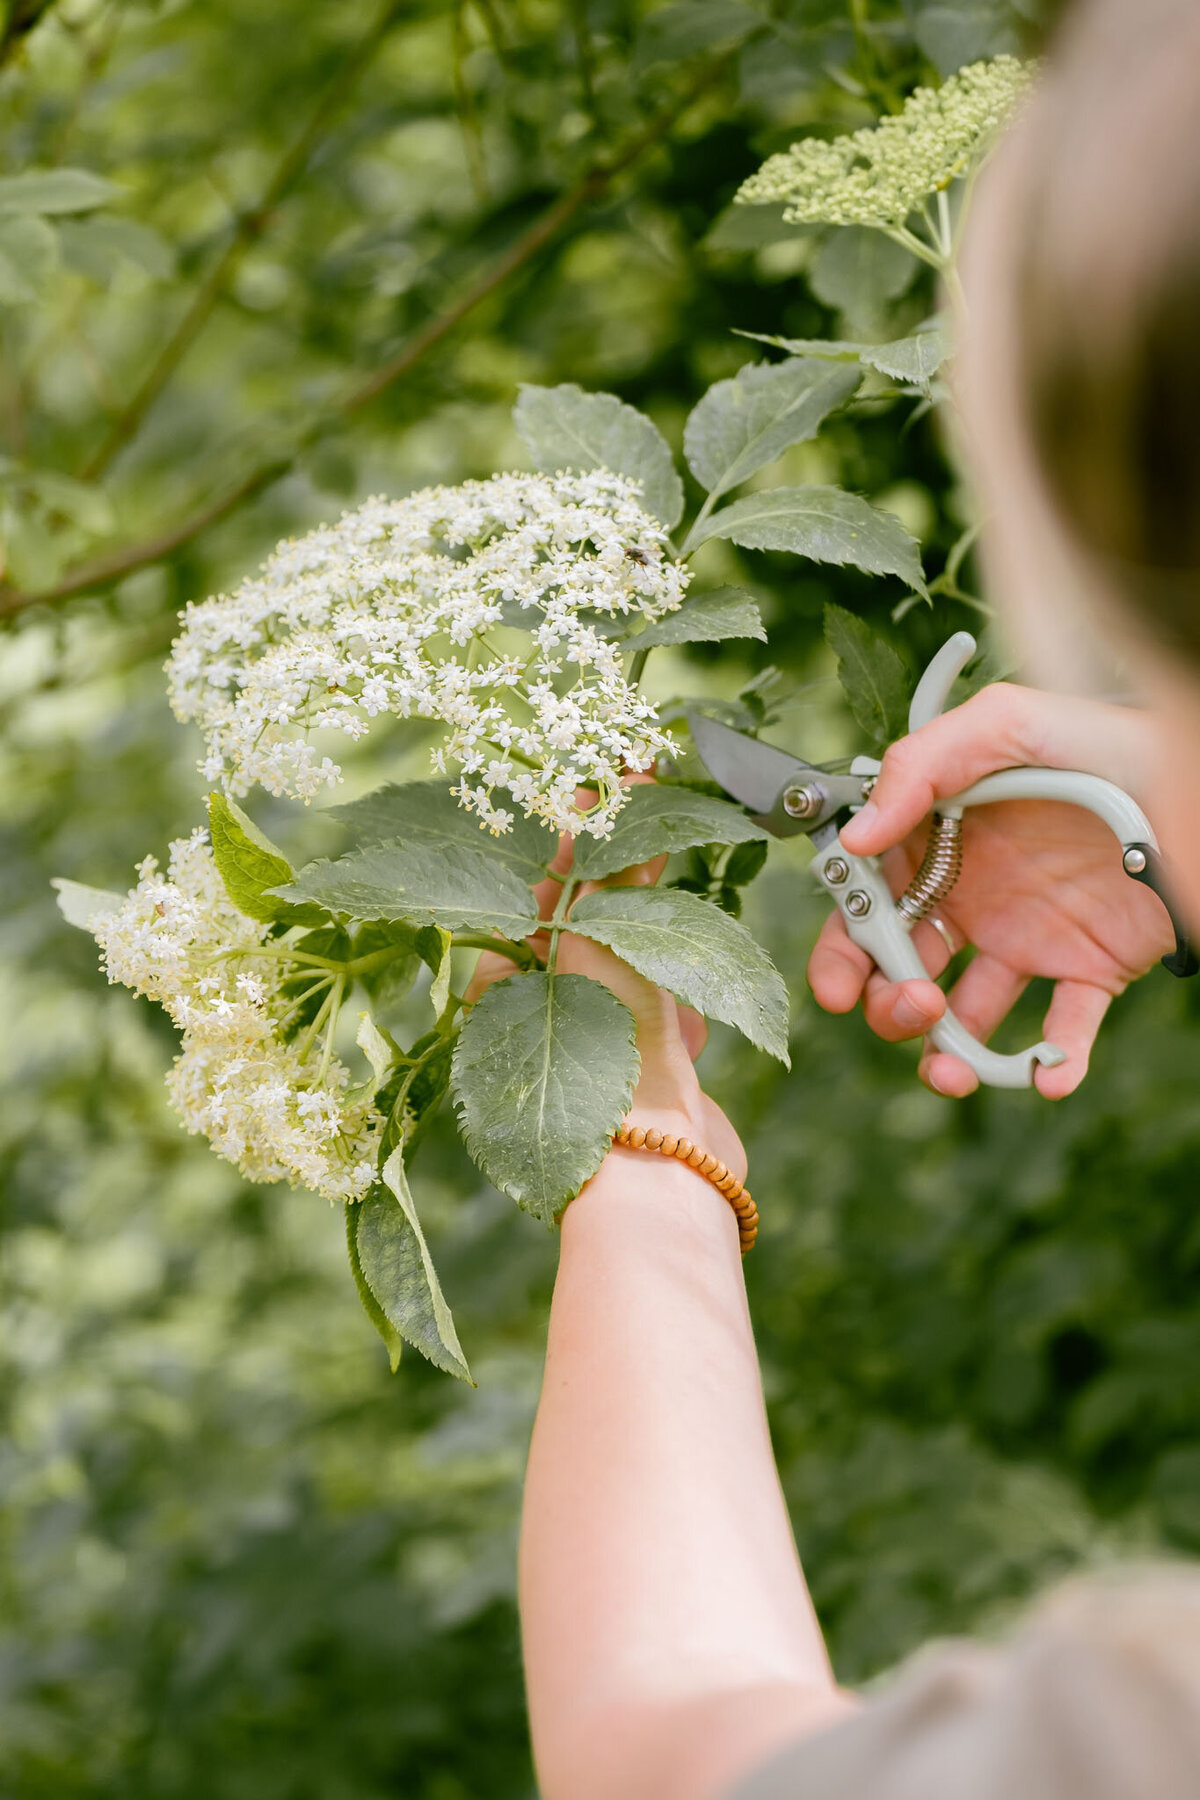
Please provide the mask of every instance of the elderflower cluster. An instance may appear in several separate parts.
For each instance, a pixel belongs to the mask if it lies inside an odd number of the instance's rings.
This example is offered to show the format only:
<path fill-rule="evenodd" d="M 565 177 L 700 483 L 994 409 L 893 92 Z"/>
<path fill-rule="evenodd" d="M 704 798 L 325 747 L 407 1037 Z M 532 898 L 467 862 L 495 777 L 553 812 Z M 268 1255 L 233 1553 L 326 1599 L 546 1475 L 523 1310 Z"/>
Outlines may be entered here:
<path fill-rule="evenodd" d="M 382 1121 L 368 1099 L 348 1093 L 349 1070 L 330 1055 L 323 1070 L 302 1036 L 289 1044 L 280 1033 L 295 998 L 283 986 L 298 966 L 263 945 L 268 927 L 248 919 L 230 904 L 202 829 L 172 844 L 165 876 L 152 856 L 139 864 L 139 882 L 118 909 L 95 918 L 90 926 L 101 948 L 109 978 L 159 1002 L 183 1032 L 181 1051 L 168 1077 L 169 1093 L 188 1130 L 208 1136 L 213 1148 L 255 1181 L 289 1180 L 341 1201 L 360 1199 L 375 1177 L 376 1134 Z"/>
<path fill-rule="evenodd" d="M 450 729 L 432 757 L 438 771 L 457 764 L 459 801 L 496 833 L 510 828 L 514 805 L 560 830 L 606 834 L 623 800 L 622 773 L 647 768 L 670 744 L 652 707 L 626 678 L 618 650 L 605 634 L 615 621 L 658 618 L 680 605 L 690 575 L 670 556 L 664 533 L 639 505 L 637 484 L 603 470 L 583 474 L 511 475 L 419 492 L 399 500 L 374 498 L 336 523 L 279 546 L 260 572 L 233 592 L 189 608 L 168 667 L 173 708 L 182 720 L 197 720 L 208 743 L 201 773 L 240 794 L 252 784 L 307 800 L 340 777 L 339 767 L 311 741 L 311 732 L 329 728 L 356 739 L 380 713 L 438 720 Z M 600 802 L 584 816 L 576 807 L 576 788 L 597 789 Z"/>
<path fill-rule="evenodd" d="M 966 172 L 1011 114 L 1032 80 L 1029 67 L 1013 56 L 1003 55 L 966 66 L 937 89 L 916 88 L 898 115 L 882 117 L 878 125 L 830 140 L 808 138 L 769 158 L 742 186 L 735 199 L 742 204 L 787 202 L 784 218 L 789 223 L 855 224 L 896 229 L 932 195 Z"/>

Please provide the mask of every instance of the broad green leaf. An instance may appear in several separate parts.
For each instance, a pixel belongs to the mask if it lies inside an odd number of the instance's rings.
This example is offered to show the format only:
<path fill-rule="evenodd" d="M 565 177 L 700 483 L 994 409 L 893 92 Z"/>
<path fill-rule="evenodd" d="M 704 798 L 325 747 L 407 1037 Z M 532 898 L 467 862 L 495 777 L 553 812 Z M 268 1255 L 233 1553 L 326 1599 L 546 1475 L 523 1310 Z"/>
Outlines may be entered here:
<path fill-rule="evenodd" d="M 763 14 L 737 0 L 678 0 L 675 4 L 661 6 L 644 18 L 637 36 L 634 55 L 635 66 L 643 70 L 662 63 L 674 64 L 706 51 L 736 43 L 766 24 Z"/>
<path fill-rule="evenodd" d="M 882 747 L 906 733 L 912 682 L 907 668 L 895 649 L 857 616 L 832 603 L 826 603 L 824 628 L 826 640 L 838 659 L 838 676 L 857 722 L 869 734 L 873 746 Z"/>
<path fill-rule="evenodd" d="M 357 1206 L 357 1251 L 363 1277 L 390 1325 L 434 1365 L 474 1385 L 414 1207 L 403 1162 L 403 1149 L 397 1146 L 382 1167 L 382 1184 L 373 1187 Z"/>
<path fill-rule="evenodd" d="M 568 468 L 580 471 L 603 468 L 639 481 L 645 509 L 669 531 L 678 522 L 683 510 L 683 489 L 668 444 L 650 419 L 612 394 L 587 392 L 568 382 L 554 387 L 523 385 L 513 412 L 515 427 L 540 469 L 552 472 Z"/>
<path fill-rule="evenodd" d="M 527 883 L 485 851 L 452 843 L 437 844 L 415 840 L 407 844 L 388 842 L 349 853 L 336 861 L 318 860 L 307 865 L 280 892 L 283 898 L 299 902 L 313 901 L 331 911 L 357 920 L 400 919 L 450 930 L 499 931 L 509 938 L 521 939 L 537 929 L 537 911 Z"/>
<path fill-rule="evenodd" d="M 34 215 L 0 215 L 0 299 L 7 303 L 19 303 L 36 298 L 39 290 L 58 266 L 58 234 L 42 219 Z"/>
<path fill-rule="evenodd" d="M 658 645 L 698 642 L 712 642 L 741 637 L 753 637 L 765 643 L 767 636 L 758 607 L 750 596 L 737 588 L 723 587 L 688 599 L 679 609 L 650 624 L 643 630 L 627 640 L 628 647 L 638 650 Z"/>
<path fill-rule="evenodd" d="M 633 1016 L 608 988 L 581 975 L 538 972 L 514 976 L 489 988 L 472 1009 L 462 1029 L 453 1059 L 452 1086 L 467 1150 L 493 1185 L 549 1224 L 599 1166 L 630 1103 L 639 1067 Z"/>
<path fill-rule="evenodd" d="M 0 213 L 56 214 L 85 212 L 106 205 L 124 191 L 112 182 L 85 170 L 68 168 L 32 170 L 0 178 Z"/>
<path fill-rule="evenodd" d="M 860 382 L 857 369 L 833 367 L 816 359 L 797 359 L 784 363 L 747 365 L 733 378 L 715 383 L 688 416 L 684 436 L 685 455 L 695 477 L 715 497 L 742 483 L 759 468 L 777 459 L 789 447 L 814 436 L 825 418 L 848 399 Z"/>
<path fill-rule="evenodd" d="M 124 904 L 126 896 L 114 892 L 98 889 L 63 878 L 53 878 L 50 885 L 56 889 L 56 899 L 59 909 L 66 921 L 79 928 L 91 931 L 97 921 L 114 913 Z"/>
<path fill-rule="evenodd" d="M 365 1313 L 383 1341 L 388 1355 L 391 1373 L 397 1373 L 402 1357 L 403 1339 L 393 1326 L 372 1292 L 363 1272 L 358 1250 L 357 1239 L 360 1205 L 349 1204 L 345 1206 L 347 1248 L 351 1271 Z"/>
<path fill-rule="evenodd" d="M 121 262 L 132 263 L 157 280 L 169 280 L 175 272 L 176 260 L 174 248 L 160 233 L 137 221 L 109 214 L 66 220 L 60 228 L 60 239 L 64 261 L 79 272 L 98 282 L 107 282 Z"/>
<path fill-rule="evenodd" d="M 327 914 L 320 906 L 293 906 L 270 891 L 294 879 L 293 866 L 235 802 L 217 790 L 209 796 L 209 833 L 215 862 L 230 900 L 246 917 L 269 923 L 321 925 Z"/>
<path fill-rule="evenodd" d="M 696 535 L 699 542 L 715 536 L 725 537 L 746 548 L 793 552 L 819 562 L 856 567 L 870 574 L 895 574 L 924 596 L 926 590 L 917 545 L 894 516 L 875 508 L 861 498 L 837 487 L 814 486 L 765 490 L 739 499 L 709 517 Z"/>
<path fill-rule="evenodd" d="M 411 840 L 430 845 L 464 845 L 504 864 L 528 883 L 540 881 L 559 844 L 556 836 L 537 820 L 517 814 L 508 832 L 494 836 L 457 802 L 444 779 L 384 785 L 356 801 L 331 809 L 328 815 L 347 829 L 359 846 L 395 840 L 402 844 Z"/>
<path fill-rule="evenodd" d="M 788 1064 L 788 996 L 786 986 L 769 957 L 744 928 L 716 906 L 680 889 L 631 886 L 604 888 L 577 901 L 570 915 L 570 929 L 609 946 L 638 972 L 707 1016 L 735 1026 L 753 1043 Z"/>
<path fill-rule="evenodd" d="M 574 873 L 585 879 L 598 879 L 662 854 L 678 852 L 703 843 L 735 844 L 761 838 L 767 835 L 736 805 L 682 788 L 641 784 L 633 787 L 607 839 L 577 837 L 574 849 Z"/>
<path fill-rule="evenodd" d="M 813 226 L 788 224 L 784 219 L 785 205 L 781 202 L 750 205 L 730 205 L 718 216 L 703 240 L 704 248 L 711 251 L 740 252 L 755 250 L 766 244 L 815 235 Z"/>
<path fill-rule="evenodd" d="M 815 296 L 825 304 L 843 313 L 860 329 L 886 320 L 888 306 L 910 288 L 921 266 L 917 258 L 882 232 L 865 227 L 849 226 L 836 228 L 824 241 L 813 262 L 807 279 Z"/>

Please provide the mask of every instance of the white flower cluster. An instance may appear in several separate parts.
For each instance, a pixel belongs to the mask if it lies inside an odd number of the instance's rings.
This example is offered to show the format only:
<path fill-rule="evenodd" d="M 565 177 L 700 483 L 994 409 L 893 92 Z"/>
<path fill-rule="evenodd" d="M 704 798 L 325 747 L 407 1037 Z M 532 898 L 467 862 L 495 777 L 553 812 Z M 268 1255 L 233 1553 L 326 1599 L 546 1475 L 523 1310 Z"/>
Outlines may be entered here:
<path fill-rule="evenodd" d="M 492 797 L 497 794 L 560 830 L 606 833 L 624 798 L 622 772 L 645 769 L 670 745 L 654 711 L 625 677 L 618 651 L 602 631 L 615 618 L 655 619 L 680 605 L 690 574 L 669 555 L 664 532 L 639 506 L 636 484 L 603 470 L 583 474 L 509 475 L 416 493 L 400 500 L 373 499 L 335 524 L 279 546 L 262 570 L 233 593 L 190 607 L 168 666 L 173 707 L 181 720 L 197 719 L 208 743 L 201 773 L 238 794 L 257 781 L 271 792 L 309 799 L 341 773 L 308 734 L 327 727 L 357 738 L 380 713 L 440 720 L 450 731 L 433 758 L 438 771 L 458 765 L 458 799 L 496 833 L 508 829 L 514 816 Z M 599 791 L 597 807 L 581 816 L 574 799 L 580 785 Z M 512 636 L 515 625 L 533 641 Z"/>
<path fill-rule="evenodd" d="M 1015 57 L 1003 55 L 966 66 L 937 89 L 916 88 L 898 115 L 882 117 L 878 125 L 830 140 L 808 138 L 769 158 L 735 195 L 740 204 L 787 202 L 784 219 L 790 223 L 857 224 L 878 227 L 898 227 L 931 196 L 966 171 L 1008 119 L 1033 78 L 1030 68 Z"/>
<path fill-rule="evenodd" d="M 288 1044 L 279 1032 L 296 997 L 282 985 L 300 969 L 263 944 L 268 928 L 245 917 L 229 901 L 202 829 L 172 844 L 166 876 L 152 856 L 139 865 L 139 881 L 120 908 L 94 920 L 91 927 L 102 950 L 109 978 L 159 1002 L 183 1031 L 182 1049 L 167 1080 L 170 1094 L 188 1130 L 206 1135 L 215 1150 L 255 1181 L 289 1180 L 341 1201 L 360 1199 L 375 1177 L 375 1136 L 382 1122 L 368 1099 L 348 1093 L 349 1071 L 335 1056 L 323 1057 L 324 1069 L 302 1037 Z"/>

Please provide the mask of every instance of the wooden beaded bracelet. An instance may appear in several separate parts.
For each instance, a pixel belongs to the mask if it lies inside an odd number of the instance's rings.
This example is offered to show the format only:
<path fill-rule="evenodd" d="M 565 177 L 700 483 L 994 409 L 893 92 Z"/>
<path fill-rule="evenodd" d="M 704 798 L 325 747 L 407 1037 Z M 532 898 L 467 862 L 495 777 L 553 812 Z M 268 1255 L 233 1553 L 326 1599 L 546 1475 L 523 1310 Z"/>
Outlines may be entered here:
<path fill-rule="evenodd" d="M 744 1257 L 756 1242 L 759 1215 L 754 1201 L 740 1179 L 721 1160 L 686 1138 L 652 1128 L 632 1127 L 624 1121 L 615 1134 L 615 1143 L 626 1148 L 648 1151 L 679 1160 L 707 1178 L 730 1203 L 738 1220 L 741 1253 Z"/>

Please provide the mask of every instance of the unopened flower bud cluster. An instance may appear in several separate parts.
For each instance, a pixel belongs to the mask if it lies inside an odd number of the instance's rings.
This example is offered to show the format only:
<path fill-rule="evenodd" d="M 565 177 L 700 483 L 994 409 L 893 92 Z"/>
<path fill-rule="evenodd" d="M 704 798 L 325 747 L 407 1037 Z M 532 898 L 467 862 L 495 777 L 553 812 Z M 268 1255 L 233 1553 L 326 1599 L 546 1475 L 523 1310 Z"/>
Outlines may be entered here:
<path fill-rule="evenodd" d="M 102 950 L 109 978 L 159 1002 L 183 1032 L 181 1051 L 168 1077 L 169 1093 L 188 1130 L 206 1135 L 215 1150 L 255 1181 L 287 1180 L 341 1201 L 360 1199 L 375 1178 L 376 1134 L 382 1122 L 368 1098 L 349 1092 L 350 1072 L 336 1057 L 329 1057 L 322 1076 L 314 1048 L 280 1035 L 295 996 L 282 985 L 301 968 L 263 946 L 268 927 L 246 918 L 229 902 L 203 829 L 172 844 L 165 876 L 152 856 L 139 865 L 139 882 L 119 909 L 95 920 L 91 927 Z"/>
<path fill-rule="evenodd" d="M 603 633 L 613 620 L 656 619 L 680 605 L 690 574 L 671 557 L 663 531 L 639 505 L 637 485 L 605 470 L 581 474 L 513 475 L 422 491 L 396 501 L 376 497 L 330 526 L 280 546 L 259 573 L 230 594 L 190 607 L 168 666 L 173 706 L 181 720 L 196 719 L 207 741 L 203 775 L 241 794 L 253 784 L 307 800 L 340 778 L 339 766 L 313 742 L 311 733 L 335 730 L 357 739 L 381 713 L 437 720 L 449 728 L 433 759 L 439 772 L 454 766 L 458 799 L 496 833 L 509 828 L 515 806 L 560 830 L 606 834 L 624 798 L 621 774 L 647 768 L 670 745 L 653 708 L 625 677 L 619 652 Z M 576 807 L 576 788 L 597 789 L 600 803 L 584 817 Z"/>
<path fill-rule="evenodd" d="M 1031 81 L 1031 69 L 1015 57 L 1004 55 L 964 67 L 937 89 L 916 88 L 899 114 L 882 117 L 878 125 L 830 140 L 808 138 L 769 158 L 736 194 L 737 203 L 786 203 L 785 222 L 900 227 L 933 194 L 964 174 L 1008 119 Z"/>

